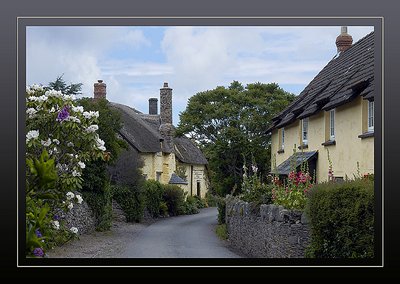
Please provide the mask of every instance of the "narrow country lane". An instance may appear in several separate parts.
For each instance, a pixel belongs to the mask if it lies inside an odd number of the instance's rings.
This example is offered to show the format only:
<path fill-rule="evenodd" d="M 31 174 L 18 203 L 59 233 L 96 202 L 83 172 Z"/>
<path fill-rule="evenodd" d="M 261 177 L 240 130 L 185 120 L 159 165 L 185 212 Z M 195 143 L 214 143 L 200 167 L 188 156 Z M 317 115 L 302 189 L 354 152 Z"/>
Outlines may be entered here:
<path fill-rule="evenodd" d="M 199 214 L 180 216 L 165 219 L 158 221 L 142 230 L 127 246 L 121 257 L 128 258 L 238 258 L 240 256 L 229 250 L 224 242 L 218 238 L 215 232 L 215 228 L 217 223 L 217 208 L 206 208 L 200 210 Z"/>

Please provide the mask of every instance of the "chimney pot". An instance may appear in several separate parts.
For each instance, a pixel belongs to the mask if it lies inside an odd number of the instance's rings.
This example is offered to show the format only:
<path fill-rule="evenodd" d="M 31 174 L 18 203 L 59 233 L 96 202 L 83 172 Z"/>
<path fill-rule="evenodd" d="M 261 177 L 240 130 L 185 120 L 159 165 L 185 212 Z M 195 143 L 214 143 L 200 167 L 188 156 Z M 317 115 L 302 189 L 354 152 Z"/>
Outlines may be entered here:
<path fill-rule="evenodd" d="M 166 82 L 165 81 L 163 87 L 166 88 L 168 88 L 168 83 Z"/>

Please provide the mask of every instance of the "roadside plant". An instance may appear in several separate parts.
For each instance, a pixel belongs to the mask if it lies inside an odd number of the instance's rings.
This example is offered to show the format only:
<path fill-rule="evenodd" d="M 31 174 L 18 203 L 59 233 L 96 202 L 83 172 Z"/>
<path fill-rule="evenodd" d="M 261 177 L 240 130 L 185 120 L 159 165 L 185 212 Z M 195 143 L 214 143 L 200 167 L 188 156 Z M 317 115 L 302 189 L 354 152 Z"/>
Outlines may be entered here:
<path fill-rule="evenodd" d="M 100 139 L 97 133 L 97 121 L 98 113 L 85 111 L 82 106 L 77 105 L 73 95 L 66 95 L 59 91 L 51 90 L 38 85 L 33 85 L 26 88 L 26 184 L 26 256 L 44 257 L 46 249 L 76 236 L 78 232 L 77 228 L 65 228 L 60 216 L 60 210 L 66 212 L 73 209 L 75 204 L 80 204 L 84 199 L 74 191 L 82 188 L 82 171 L 85 167 L 87 162 L 98 159 L 106 159 L 107 155 L 104 141 Z"/>
<path fill-rule="evenodd" d="M 261 204 L 270 204 L 272 201 L 272 190 L 271 186 L 266 183 L 262 182 L 261 178 L 258 172 L 258 166 L 253 158 L 252 164 L 248 168 L 246 165 L 246 161 L 244 161 L 243 166 L 243 180 L 241 188 L 242 188 L 242 193 L 240 196 L 241 199 L 248 202 L 255 202 Z"/>
<path fill-rule="evenodd" d="M 301 155 L 301 153 L 297 153 L 294 147 L 294 152 L 293 157 L 291 161 L 291 168 L 286 180 L 280 180 L 279 176 L 275 175 L 273 179 L 272 199 L 274 204 L 281 205 L 288 209 L 292 209 L 303 210 L 306 205 L 308 192 L 310 191 L 314 184 L 313 180 L 309 172 L 308 163 L 303 161 L 298 172 L 296 168 L 296 163 L 297 155 Z"/>

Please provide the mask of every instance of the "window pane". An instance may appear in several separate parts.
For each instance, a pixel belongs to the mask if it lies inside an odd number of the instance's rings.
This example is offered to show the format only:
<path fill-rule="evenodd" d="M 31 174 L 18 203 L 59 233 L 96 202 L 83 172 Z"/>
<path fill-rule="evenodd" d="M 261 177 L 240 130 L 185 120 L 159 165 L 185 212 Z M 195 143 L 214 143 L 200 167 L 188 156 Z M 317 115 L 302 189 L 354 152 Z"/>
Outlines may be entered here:
<path fill-rule="evenodd" d="M 330 137 L 331 139 L 334 138 L 335 134 L 334 126 L 335 110 L 331 110 L 330 113 Z"/>
<path fill-rule="evenodd" d="M 374 126 L 374 101 L 369 101 L 368 104 L 368 126 L 369 130 L 373 130 Z"/>
<path fill-rule="evenodd" d="M 308 118 L 306 118 L 302 120 L 302 134 L 303 142 L 307 142 L 308 138 Z"/>

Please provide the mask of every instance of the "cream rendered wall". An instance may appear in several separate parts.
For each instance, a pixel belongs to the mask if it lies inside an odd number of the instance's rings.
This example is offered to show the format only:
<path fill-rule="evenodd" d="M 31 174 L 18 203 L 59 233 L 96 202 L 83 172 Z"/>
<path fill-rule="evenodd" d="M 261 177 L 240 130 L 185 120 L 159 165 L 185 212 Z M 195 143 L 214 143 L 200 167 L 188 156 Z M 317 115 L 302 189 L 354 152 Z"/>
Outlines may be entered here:
<path fill-rule="evenodd" d="M 188 196 L 191 195 L 191 187 L 193 195 L 197 195 L 197 181 L 200 181 L 200 191 L 201 197 L 205 197 L 205 193 L 209 190 L 209 183 L 207 175 L 206 168 L 204 165 L 193 165 L 182 163 L 177 162 L 173 153 L 169 154 L 164 154 L 160 153 L 141 153 L 140 155 L 143 161 L 142 173 L 147 176 L 147 179 L 152 179 L 156 180 L 156 172 L 162 172 L 160 182 L 163 184 L 168 184 L 171 177 L 172 173 L 176 172 L 177 166 L 181 166 L 185 168 L 187 177 L 188 185 L 179 185 L 184 191 L 188 193 Z M 191 167 L 193 167 L 193 176 L 192 172 Z"/>
<path fill-rule="evenodd" d="M 197 181 L 200 181 L 200 194 L 202 198 L 204 198 L 207 191 L 208 191 L 209 187 L 209 182 L 207 174 L 206 167 L 203 165 L 194 165 L 182 163 L 177 162 L 176 165 L 184 168 L 185 169 L 188 183 L 188 185 L 182 185 L 181 188 L 183 188 L 188 194 L 188 196 L 193 195 L 193 196 L 197 195 Z M 192 172 L 192 166 L 193 168 L 193 175 Z"/>
<path fill-rule="evenodd" d="M 357 174 L 357 161 L 359 165 L 360 174 L 370 173 L 374 173 L 374 137 L 361 139 L 357 136 L 363 133 L 364 126 L 363 117 L 365 120 L 365 101 L 360 97 L 345 105 L 336 108 L 335 113 L 335 137 L 336 145 L 324 146 L 320 144 L 327 141 L 327 128 L 330 124 L 326 122 L 329 112 L 320 112 L 309 118 L 308 148 L 303 151 L 311 151 L 318 150 L 317 173 L 317 181 L 322 182 L 328 180 L 328 171 L 329 167 L 327 149 L 328 149 L 333 168 L 334 176 L 345 178 L 346 175 L 350 178 Z M 291 156 L 294 143 L 299 146 L 300 136 L 300 125 L 298 120 L 289 126 L 285 126 L 285 152 L 281 154 L 277 154 L 278 148 L 278 130 L 272 131 L 272 155 L 276 155 L 276 165 L 278 165 Z"/>
<path fill-rule="evenodd" d="M 272 133 L 272 142 L 271 147 L 272 151 L 271 160 L 271 169 L 275 168 L 274 167 L 274 157 L 276 160 L 276 166 L 278 166 L 284 161 L 290 157 L 293 153 L 294 144 L 296 146 L 296 150 L 299 151 L 297 148 L 300 144 L 300 125 L 299 121 L 295 121 L 295 122 L 285 127 L 285 134 L 284 153 L 276 153 L 279 149 L 280 145 L 279 144 L 279 140 L 278 129 L 275 129 Z"/>

